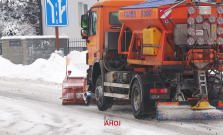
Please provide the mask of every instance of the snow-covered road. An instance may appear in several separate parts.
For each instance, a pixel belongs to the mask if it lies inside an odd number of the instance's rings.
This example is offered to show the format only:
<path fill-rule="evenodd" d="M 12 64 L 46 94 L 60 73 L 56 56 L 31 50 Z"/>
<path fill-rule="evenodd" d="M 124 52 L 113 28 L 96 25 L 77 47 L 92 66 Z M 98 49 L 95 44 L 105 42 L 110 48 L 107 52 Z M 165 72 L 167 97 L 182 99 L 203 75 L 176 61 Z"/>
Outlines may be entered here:
<path fill-rule="evenodd" d="M 112 134 L 119 135 L 126 134 L 139 135 L 144 134 L 149 135 L 156 134 L 175 135 L 173 134 L 208 135 L 223 135 L 223 120 L 215 121 L 198 121 L 176 122 L 162 122 L 155 120 L 136 120 L 132 115 L 130 106 L 114 106 L 106 112 L 99 112 L 96 106 L 93 105 L 89 106 L 75 106 L 73 105 L 61 106 L 61 85 L 53 83 L 49 83 L 39 80 L 34 81 L 28 80 L 10 79 L 0 78 L 0 135 L 10 134 L 17 135 L 39 135 L 43 134 L 62 135 L 67 134 L 72 135 L 89 134 L 93 135 L 106 134 Z M 112 127 L 104 126 L 104 118 L 105 116 L 115 120 L 121 121 L 121 127 Z"/>

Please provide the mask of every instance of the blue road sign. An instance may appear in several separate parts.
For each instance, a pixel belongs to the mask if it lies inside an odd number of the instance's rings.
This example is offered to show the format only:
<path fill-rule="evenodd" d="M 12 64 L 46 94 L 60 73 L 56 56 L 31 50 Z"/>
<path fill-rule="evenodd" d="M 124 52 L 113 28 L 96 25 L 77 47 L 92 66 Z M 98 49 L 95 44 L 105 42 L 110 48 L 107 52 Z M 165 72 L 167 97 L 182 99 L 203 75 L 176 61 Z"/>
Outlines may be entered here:
<path fill-rule="evenodd" d="M 46 14 L 45 12 L 46 20 L 46 26 L 51 27 L 57 27 L 64 26 L 68 26 L 68 4 L 67 0 L 45 0 L 45 8 Z"/>

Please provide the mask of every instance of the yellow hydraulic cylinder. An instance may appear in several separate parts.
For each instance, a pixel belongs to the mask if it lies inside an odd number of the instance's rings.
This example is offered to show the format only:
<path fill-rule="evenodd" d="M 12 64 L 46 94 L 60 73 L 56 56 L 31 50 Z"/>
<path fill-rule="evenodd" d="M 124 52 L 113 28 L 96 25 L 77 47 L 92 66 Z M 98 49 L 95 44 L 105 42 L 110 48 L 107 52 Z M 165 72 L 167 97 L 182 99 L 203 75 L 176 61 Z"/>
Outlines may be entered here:
<path fill-rule="evenodd" d="M 208 101 L 199 101 L 196 105 L 191 108 L 194 110 L 203 110 L 212 109 L 216 109 L 216 108 L 210 105 Z"/>

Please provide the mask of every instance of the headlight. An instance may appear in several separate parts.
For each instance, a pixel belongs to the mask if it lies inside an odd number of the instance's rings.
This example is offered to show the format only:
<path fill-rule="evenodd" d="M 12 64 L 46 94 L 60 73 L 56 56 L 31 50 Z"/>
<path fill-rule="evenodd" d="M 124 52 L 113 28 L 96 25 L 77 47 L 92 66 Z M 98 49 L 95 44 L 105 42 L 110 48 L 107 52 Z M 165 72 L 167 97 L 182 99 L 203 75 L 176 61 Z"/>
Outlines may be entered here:
<path fill-rule="evenodd" d="M 223 24 L 223 18 L 222 17 L 218 17 L 217 19 L 217 23 L 220 25 Z"/>
<path fill-rule="evenodd" d="M 223 7 L 222 6 L 218 6 L 220 7 L 217 7 L 217 13 L 219 14 L 223 14 Z"/>
<path fill-rule="evenodd" d="M 218 27 L 217 29 L 217 33 L 218 35 L 222 35 L 223 33 L 223 28 L 222 27 Z"/>
<path fill-rule="evenodd" d="M 193 25 L 195 23 L 195 19 L 193 17 L 189 17 L 187 21 L 189 23 L 187 24 Z"/>
<path fill-rule="evenodd" d="M 188 35 L 193 36 L 195 35 L 195 29 L 190 27 L 189 29 L 188 27 L 187 33 L 188 31 Z"/>
<path fill-rule="evenodd" d="M 198 23 L 202 23 L 203 21 L 203 17 L 200 15 L 199 14 L 196 18 L 196 22 Z"/>
<path fill-rule="evenodd" d="M 209 18 L 210 23 L 214 23 L 216 21 L 216 17 L 213 15 L 212 14 Z"/>
<path fill-rule="evenodd" d="M 208 45 L 213 45 L 214 43 L 214 39 L 212 38 L 208 38 L 207 41 Z"/>
<path fill-rule="evenodd" d="M 195 8 L 193 7 L 189 7 L 187 11 L 189 15 L 190 14 L 191 15 L 195 13 Z"/>
<path fill-rule="evenodd" d="M 187 39 L 187 44 L 191 46 L 194 45 L 195 41 L 194 38 L 191 37 Z"/>
<path fill-rule="evenodd" d="M 204 38 L 201 37 L 197 39 L 197 44 L 199 45 L 203 45 L 204 43 Z"/>
<path fill-rule="evenodd" d="M 217 40 L 217 44 L 219 45 L 223 45 L 223 38 L 222 37 L 218 37 Z"/>
<path fill-rule="evenodd" d="M 209 29 L 209 23 L 205 22 L 204 22 L 202 26 L 204 27 L 202 28 L 206 30 Z"/>

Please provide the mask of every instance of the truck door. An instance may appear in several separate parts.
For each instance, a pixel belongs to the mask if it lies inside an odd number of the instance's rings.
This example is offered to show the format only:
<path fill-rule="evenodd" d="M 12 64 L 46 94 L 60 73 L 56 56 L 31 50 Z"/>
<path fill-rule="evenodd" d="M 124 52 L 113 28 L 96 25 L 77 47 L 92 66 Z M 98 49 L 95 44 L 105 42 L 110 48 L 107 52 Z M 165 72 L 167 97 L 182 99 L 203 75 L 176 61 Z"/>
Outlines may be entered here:
<path fill-rule="evenodd" d="M 89 65 L 93 65 L 95 59 L 94 56 L 95 51 L 96 53 L 97 46 L 96 48 L 97 44 L 97 26 L 98 10 L 97 8 L 93 8 L 91 12 L 90 13 L 90 20 L 89 31 L 88 44 L 87 42 L 88 50 L 88 63 Z"/>

